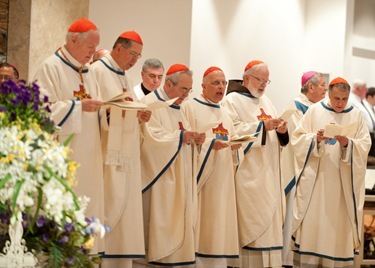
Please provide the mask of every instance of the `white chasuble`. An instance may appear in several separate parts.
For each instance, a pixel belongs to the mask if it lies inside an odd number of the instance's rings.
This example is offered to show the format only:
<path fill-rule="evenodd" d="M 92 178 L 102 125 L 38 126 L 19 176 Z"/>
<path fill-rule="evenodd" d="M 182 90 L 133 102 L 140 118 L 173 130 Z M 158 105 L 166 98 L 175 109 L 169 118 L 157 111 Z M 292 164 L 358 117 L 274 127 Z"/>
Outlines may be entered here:
<path fill-rule="evenodd" d="M 282 231 L 285 200 L 284 192 L 282 188 L 280 169 L 280 146 L 277 135 L 275 130 L 269 131 L 263 131 L 264 125 L 263 121 L 267 119 L 277 118 L 276 110 L 270 100 L 264 95 L 259 98 L 254 98 L 250 93 L 236 92 L 232 92 L 225 96 L 222 104 L 230 114 L 235 126 L 236 132 L 240 135 L 258 133 L 258 137 L 257 141 L 249 143 L 243 145 L 245 156 L 243 161 L 237 171 L 235 179 L 236 187 L 240 245 L 242 249 L 241 257 L 250 254 L 246 251 L 257 252 L 263 252 L 257 257 L 262 259 L 263 266 L 281 266 L 281 252 L 283 245 Z M 278 255 L 275 259 L 274 254 Z"/>
<path fill-rule="evenodd" d="M 119 262 L 123 258 L 143 258 L 145 254 L 143 226 L 141 186 L 140 145 L 140 129 L 137 116 L 137 110 L 126 110 L 123 114 L 123 110 L 112 106 L 102 108 L 103 118 L 109 118 L 102 121 L 102 141 L 104 164 L 104 186 L 105 208 L 105 223 L 112 229 L 105 235 L 106 243 L 104 259 L 104 265 L 107 258 L 117 258 Z M 131 99 L 136 100 L 133 91 L 133 87 L 130 80 L 110 55 L 107 55 L 93 64 L 91 66 L 99 85 L 103 100 L 109 100 L 125 91 L 129 93 Z M 107 109 L 111 109 L 107 115 Z"/>
<path fill-rule="evenodd" d="M 183 131 L 191 129 L 182 116 L 179 106 L 172 105 L 164 108 L 153 110 L 150 121 L 143 128 L 144 137 L 141 148 L 143 201 L 144 209 L 146 245 L 147 252 L 146 256 L 148 262 L 158 265 L 186 265 L 195 263 L 195 255 L 193 225 L 196 204 L 196 189 L 193 183 L 194 175 L 194 163 L 193 156 L 194 145 L 183 143 Z M 158 89 L 145 96 L 141 101 L 147 104 L 168 100 L 163 89 Z"/>
<path fill-rule="evenodd" d="M 298 175 L 298 170 L 292 147 L 290 142 L 289 144 L 282 148 L 281 151 L 280 161 L 281 163 L 281 169 L 282 187 L 284 191 L 286 198 L 286 206 L 285 221 L 283 231 L 283 265 L 293 266 L 293 255 L 291 251 L 290 246 L 292 222 L 292 214 L 295 191 L 296 178 Z M 288 132 L 291 134 L 297 127 L 302 117 L 308 110 L 309 106 L 314 104 L 302 93 L 294 99 L 285 109 L 296 109 L 296 112 L 290 116 L 287 120 Z"/>
<path fill-rule="evenodd" d="M 47 58 L 41 65 L 35 76 L 36 82 L 41 88 L 41 93 L 47 95 L 49 99 L 52 119 L 62 129 L 58 134 L 58 139 L 62 143 L 73 134 L 73 137 L 69 145 L 73 152 L 71 156 L 73 160 L 80 164 L 76 176 L 78 180 L 78 185 L 72 188 L 78 196 L 86 196 L 91 198 L 85 213 L 87 217 L 97 217 L 103 224 L 104 220 L 103 195 L 103 178 L 102 153 L 100 139 L 100 134 L 99 117 L 98 112 L 83 112 L 79 95 L 84 92 L 92 97 L 92 99 L 101 101 L 101 96 L 95 79 L 91 71 L 85 66 L 82 72 L 83 84 L 77 67 L 82 65 L 74 59 L 63 46 L 60 50 L 55 52 L 55 54 Z M 104 239 L 96 238 L 93 253 L 104 251 Z"/>
<path fill-rule="evenodd" d="M 300 265 L 322 265 L 326 267 L 352 267 L 355 252 L 360 248 L 361 239 L 362 216 L 365 190 L 364 185 L 364 180 L 366 169 L 367 154 L 370 147 L 370 136 L 360 111 L 350 105 L 346 107 L 344 111 L 340 113 L 335 112 L 328 104 L 329 100 L 325 100 L 311 106 L 301 120 L 300 125 L 294 132 L 292 136 L 292 144 L 298 164 L 299 174 L 297 180 L 293 214 L 293 236 L 292 249 L 297 252 Z M 347 148 L 341 148 L 336 139 L 326 140 L 317 144 L 316 132 L 329 124 L 337 124 L 343 126 L 354 125 L 352 131 L 347 135 L 349 142 Z"/>
<path fill-rule="evenodd" d="M 215 126 L 206 130 L 206 140 L 202 145 L 198 160 L 198 173 L 196 178 L 198 197 L 198 216 L 196 224 L 196 248 L 197 256 L 205 258 L 238 258 L 239 254 L 238 241 L 238 234 L 234 177 L 234 164 L 231 146 L 220 150 L 213 150 L 212 147 L 215 140 L 228 141 L 237 136 L 234 130 L 233 124 L 231 119 L 224 109 L 217 104 L 209 103 L 201 97 L 183 103 L 181 108 L 193 131 L 199 131 L 206 128 L 206 126 L 215 123 Z M 235 159 L 238 153 L 235 151 L 233 152 Z"/>

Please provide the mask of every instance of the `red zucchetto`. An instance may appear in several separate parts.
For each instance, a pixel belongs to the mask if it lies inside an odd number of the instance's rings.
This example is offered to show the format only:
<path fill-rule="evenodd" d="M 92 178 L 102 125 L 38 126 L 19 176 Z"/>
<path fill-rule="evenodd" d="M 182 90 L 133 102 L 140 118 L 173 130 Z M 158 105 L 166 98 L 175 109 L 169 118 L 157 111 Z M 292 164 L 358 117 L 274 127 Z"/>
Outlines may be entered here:
<path fill-rule="evenodd" d="M 186 66 L 182 64 L 175 64 L 171 66 L 170 67 L 167 72 L 166 75 L 170 75 L 178 72 L 185 71 L 189 71 L 189 68 Z"/>
<path fill-rule="evenodd" d="M 82 33 L 87 32 L 91 30 L 96 30 L 97 28 L 95 24 L 89 20 L 85 18 L 80 18 L 71 24 L 68 30 L 70 32 L 77 32 Z"/>
<path fill-rule="evenodd" d="M 334 79 L 330 82 L 329 86 L 330 86 L 340 83 L 348 84 L 349 86 L 349 83 L 344 79 L 340 77 L 338 77 Z"/>
<path fill-rule="evenodd" d="M 265 62 L 257 60 L 252 60 L 254 61 L 250 61 L 246 66 L 244 71 L 246 72 L 246 71 L 254 66 Z"/>
<path fill-rule="evenodd" d="M 212 66 L 208 68 L 204 73 L 203 78 L 205 77 L 210 73 L 217 70 L 223 71 L 218 67 L 214 66 Z"/>
<path fill-rule="evenodd" d="M 123 32 L 120 36 L 122 38 L 128 39 L 136 42 L 142 45 L 143 45 L 143 42 L 140 36 L 137 32 L 133 31 L 125 31 L 127 32 Z"/>

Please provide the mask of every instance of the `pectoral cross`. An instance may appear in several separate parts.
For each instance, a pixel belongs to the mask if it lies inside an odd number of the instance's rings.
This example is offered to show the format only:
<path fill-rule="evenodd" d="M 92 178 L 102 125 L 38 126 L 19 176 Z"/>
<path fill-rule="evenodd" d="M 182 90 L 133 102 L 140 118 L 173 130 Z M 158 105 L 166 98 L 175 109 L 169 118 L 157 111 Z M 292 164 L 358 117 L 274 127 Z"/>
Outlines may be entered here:
<path fill-rule="evenodd" d="M 261 114 L 257 116 L 257 117 L 259 121 L 263 120 L 272 119 L 272 116 L 271 115 L 267 115 L 263 108 L 260 108 Z"/>
<path fill-rule="evenodd" d="M 134 100 L 130 97 L 126 97 L 125 96 L 124 101 L 129 101 L 134 102 Z M 123 87 L 123 92 L 127 92 L 127 89 Z"/>
<path fill-rule="evenodd" d="M 179 130 L 185 130 L 185 129 L 182 122 L 180 121 L 178 122 L 179 128 Z"/>
<path fill-rule="evenodd" d="M 79 99 L 91 99 L 91 98 L 90 94 L 87 94 L 85 88 L 83 84 L 80 84 L 79 87 L 79 91 L 74 91 L 74 97 L 78 98 Z"/>

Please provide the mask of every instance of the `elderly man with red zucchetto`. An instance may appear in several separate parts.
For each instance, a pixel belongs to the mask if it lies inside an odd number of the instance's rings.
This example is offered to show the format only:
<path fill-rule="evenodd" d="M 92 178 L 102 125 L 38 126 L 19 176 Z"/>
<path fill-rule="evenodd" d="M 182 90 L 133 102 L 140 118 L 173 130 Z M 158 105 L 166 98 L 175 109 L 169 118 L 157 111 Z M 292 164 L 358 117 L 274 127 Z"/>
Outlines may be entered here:
<path fill-rule="evenodd" d="M 66 43 L 42 63 L 35 77 L 44 95 L 48 96 L 52 113 L 52 119 L 61 129 L 58 133 L 57 139 L 62 143 L 72 136 L 69 146 L 72 150 L 72 159 L 78 163 L 79 167 L 77 172 L 78 184 L 73 188 L 78 196 L 84 195 L 91 198 L 86 211 L 86 216 L 99 218 L 102 222 L 104 220 L 103 199 L 103 166 L 98 109 L 103 105 L 96 81 L 88 64 L 100 40 L 99 31 L 94 23 L 85 18 L 81 18 L 71 24 L 66 35 Z M 102 239 L 95 243 L 92 253 L 99 253 L 103 251 Z"/>

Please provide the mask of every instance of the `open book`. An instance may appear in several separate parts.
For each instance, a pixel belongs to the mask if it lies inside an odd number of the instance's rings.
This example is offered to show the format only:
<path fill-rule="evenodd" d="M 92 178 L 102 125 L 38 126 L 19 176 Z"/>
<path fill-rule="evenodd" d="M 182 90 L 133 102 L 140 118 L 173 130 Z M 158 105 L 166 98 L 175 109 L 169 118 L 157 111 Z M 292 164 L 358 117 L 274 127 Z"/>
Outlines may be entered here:
<path fill-rule="evenodd" d="M 324 133 L 324 137 L 331 138 L 332 138 L 339 135 L 341 136 L 345 136 L 354 135 L 357 129 L 357 127 L 358 123 L 353 123 L 346 126 L 342 126 L 337 124 L 329 124 L 325 126 Z"/>
<path fill-rule="evenodd" d="M 237 138 L 233 139 L 229 141 L 222 141 L 230 145 L 240 144 L 248 142 L 253 142 L 257 140 L 256 134 L 259 132 L 247 135 L 244 135 Z"/>
<path fill-rule="evenodd" d="M 104 102 L 105 105 L 111 106 L 115 106 L 122 109 L 129 110 L 153 110 L 169 106 L 175 102 L 178 98 L 179 97 L 170 100 L 164 101 L 157 101 L 148 105 L 143 103 L 135 102 L 132 100 L 132 96 L 129 92 L 125 92 L 121 94 L 116 96 L 109 100 Z"/>
<path fill-rule="evenodd" d="M 133 101 L 132 96 L 131 94 L 127 92 L 124 92 L 120 94 L 107 101 L 104 102 L 104 105 L 111 106 L 115 106 L 122 109 L 129 110 L 142 110 L 147 109 L 147 105 L 142 103 L 136 102 Z"/>

